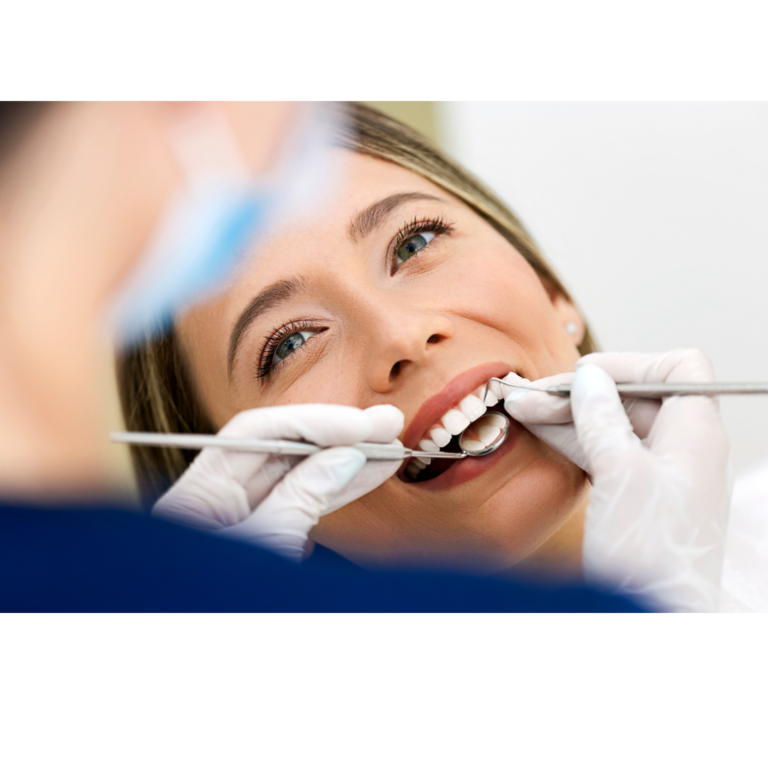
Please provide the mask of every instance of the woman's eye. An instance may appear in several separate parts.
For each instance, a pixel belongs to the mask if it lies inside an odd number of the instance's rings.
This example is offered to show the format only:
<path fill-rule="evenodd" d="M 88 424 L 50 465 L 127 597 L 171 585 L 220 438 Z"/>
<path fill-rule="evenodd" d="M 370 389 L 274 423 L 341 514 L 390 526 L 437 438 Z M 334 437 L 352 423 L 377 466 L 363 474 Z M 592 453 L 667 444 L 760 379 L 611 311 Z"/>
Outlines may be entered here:
<path fill-rule="evenodd" d="M 317 333 L 313 331 L 302 331 L 293 333 L 281 341 L 274 352 L 272 364 L 276 363 L 284 359 L 305 343 L 311 337 Z"/>
<path fill-rule="evenodd" d="M 400 265 L 415 255 L 425 247 L 435 236 L 435 232 L 423 232 L 409 237 L 401 243 L 397 250 L 396 255 L 397 265 Z"/>

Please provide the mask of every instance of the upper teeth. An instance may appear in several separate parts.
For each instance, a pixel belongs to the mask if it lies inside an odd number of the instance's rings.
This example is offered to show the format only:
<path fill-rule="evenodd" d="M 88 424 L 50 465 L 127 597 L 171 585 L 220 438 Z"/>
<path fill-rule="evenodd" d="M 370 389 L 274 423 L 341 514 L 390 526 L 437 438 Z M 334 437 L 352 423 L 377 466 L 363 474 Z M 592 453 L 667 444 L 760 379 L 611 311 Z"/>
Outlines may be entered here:
<path fill-rule="evenodd" d="M 432 441 L 440 448 L 444 447 L 450 442 L 451 434 L 443 427 L 437 426 L 429 430 L 429 435 Z M 423 439 L 419 444 L 420 448 L 424 450 L 421 446 L 424 441 Z"/>
<path fill-rule="evenodd" d="M 427 432 L 428 437 L 424 437 L 418 444 L 419 451 L 434 452 L 446 446 L 450 441 L 452 436 L 460 434 L 473 422 L 485 414 L 487 407 L 496 405 L 502 396 L 501 387 L 498 382 L 491 382 L 484 403 L 482 399 L 486 386 L 482 385 L 461 400 L 456 407 L 449 409 Z M 430 463 L 429 459 L 413 457 L 410 461 L 405 470 L 414 479 L 424 467 Z M 488 429 L 479 429 L 478 433 L 485 446 L 490 445 L 498 434 L 498 430 Z"/>

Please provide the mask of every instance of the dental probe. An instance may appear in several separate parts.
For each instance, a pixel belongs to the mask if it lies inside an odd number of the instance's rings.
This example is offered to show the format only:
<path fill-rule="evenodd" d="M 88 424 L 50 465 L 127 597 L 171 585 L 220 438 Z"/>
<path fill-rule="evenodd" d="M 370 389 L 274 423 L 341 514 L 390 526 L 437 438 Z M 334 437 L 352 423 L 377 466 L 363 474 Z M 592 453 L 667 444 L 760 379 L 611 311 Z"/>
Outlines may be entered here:
<path fill-rule="evenodd" d="M 768 394 L 768 383 L 637 383 L 617 384 L 617 390 L 621 396 L 656 399 L 673 396 L 692 395 L 763 394 Z M 544 389 L 511 383 L 495 377 L 489 380 L 484 393 L 483 400 L 487 394 L 491 381 L 495 381 L 507 386 L 525 389 L 563 397 L 570 397 L 572 385 L 568 384 L 555 385 Z"/>
<path fill-rule="evenodd" d="M 189 449 L 202 449 L 208 447 L 213 447 L 237 451 L 286 455 L 311 455 L 325 448 L 310 443 L 281 440 L 269 440 L 233 438 L 221 437 L 217 435 L 132 432 L 112 432 L 109 438 L 114 442 L 142 445 L 175 447 Z M 365 455 L 368 460 L 401 460 L 412 457 L 460 459 L 468 457 L 469 453 L 427 452 L 409 449 L 396 444 L 358 443 L 351 446 Z"/>

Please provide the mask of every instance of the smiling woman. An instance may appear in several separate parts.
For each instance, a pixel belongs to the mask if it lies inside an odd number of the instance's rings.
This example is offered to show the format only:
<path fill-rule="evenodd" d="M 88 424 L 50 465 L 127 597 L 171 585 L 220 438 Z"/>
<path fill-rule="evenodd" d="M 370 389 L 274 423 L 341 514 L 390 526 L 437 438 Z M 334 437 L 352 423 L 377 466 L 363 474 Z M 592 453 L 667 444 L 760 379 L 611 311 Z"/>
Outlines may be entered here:
<path fill-rule="evenodd" d="M 404 445 L 429 450 L 450 449 L 458 433 L 496 406 L 500 391 L 481 399 L 487 380 L 514 372 L 532 380 L 572 369 L 580 355 L 595 350 L 590 334 L 566 291 L 516 217 L 486 189 L 417 134 L 371 108 L 343 104 L 347 119 L 335 140 L 346 161 L 345 187 L 320 219 L 283 223 L 261 242 L 253 260 L 230 288 L 176 319 L 173 330 L 133 350 L 118 361 L 121 398 L 129 430 L 213 433 L 243 409 L 292 403 L 340 403 L 363 408 L 390 402 L 405 413 Z M 321 519 L 312 532 L 312 539 L 359 563 L 438 562 L 498 571 L 523 561 L 578 569 L 583 521 L 589 486 L 583 472 L 514 422 L 503 448 L 489 456 L 458 461 L 413 462 L 370 494 Z M 133 447 L 134 466 L 146 498 L 152 501 L 181 475 L 194 454 L 171 449 Z M 476 428 L 476 440 L 492 439 L 493 419 Z"/>

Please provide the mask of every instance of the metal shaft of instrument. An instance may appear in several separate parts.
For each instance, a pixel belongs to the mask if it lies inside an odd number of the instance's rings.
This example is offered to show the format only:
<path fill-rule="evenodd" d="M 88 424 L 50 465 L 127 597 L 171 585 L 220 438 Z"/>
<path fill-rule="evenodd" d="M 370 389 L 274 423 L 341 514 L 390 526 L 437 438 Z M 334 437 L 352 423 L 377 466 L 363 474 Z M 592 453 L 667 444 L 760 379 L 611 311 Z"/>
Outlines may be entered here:
<path fill-rule="evenodd" d="M 215 435 L 126 432 L 115 432 L 110 435 L 111 441 L 130 444 L 163 447 L 174 447 L 191 450 L 198 450 L 208 447 L 218 448 L 235 451 L 289 455 L 310 455 L 324 449 L 323 447 L 308 443 L 280 440 L 270 440 L 231 438 Z M 426 452 L 408 449 L 396 444 L 359 443 L 350 446 L 363 453 L 369 460 L 401 460 L 412 457 L 461 459 L 467 456 L 463 453 Z"/>
<path fill-rule="evenodd" d="M 674 396 L 709 396 L 755 394 L 768 394 L 768 384 L 762 383 L 725 383 L 713 382 L 711 383 L 639 383 L 617 384 L 617 391 L 624 397 L 655 399 Z M 570 397 L 572 385 L 566 384 L 548 388 L 544 391 L 560 396 Z"/>
<path fill-rule="evenodd" d="M 753 394 L 768 394 L 768 383 L 727 383 L 713 382 L 711 383 L 633 383 L 617 384 L 617 390 L 623 397 L 631 397 L 653 399 L 660 399 L 665 397 L 694 395 L 707 396 Z M 572 384 L 563 384 L 543 389 L 510 383 L 498 378 L 492 378 L 486 387 L 486 394 L 491 381 L 496 381 L 506 386 L 540 392 L 562 397 L 570 397 Z"/>

